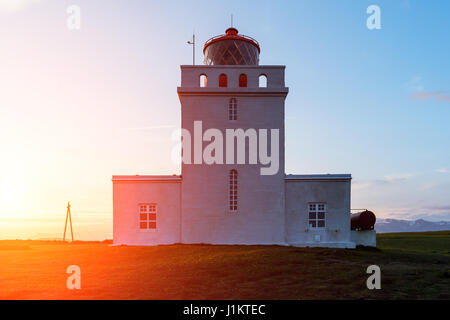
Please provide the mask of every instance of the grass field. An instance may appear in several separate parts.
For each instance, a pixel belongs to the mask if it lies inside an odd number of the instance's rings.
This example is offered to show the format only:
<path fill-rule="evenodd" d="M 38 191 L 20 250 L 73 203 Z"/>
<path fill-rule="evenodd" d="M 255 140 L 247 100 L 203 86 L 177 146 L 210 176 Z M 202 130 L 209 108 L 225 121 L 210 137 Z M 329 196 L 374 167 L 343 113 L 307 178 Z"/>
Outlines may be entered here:
<path fill-rule="evenodd" d="M 385 234 L 378 235 L 378 249 L 334 249 L 269 246 L 228 246 L 182 245 L 151 247 L 113 247 L 103 243 L 89 243 L 69 244 L 33 241 L 0 241 L 0 299 L 450 299 L 450 231 L 442 232 Z M 366 267 L 373 264 L 380 265 L 382 290 L 367 290 L 366 285 Z M 81 290 L 67 290 L 65 269 L 70 265 L 78 265 L 81 269 Z"/>

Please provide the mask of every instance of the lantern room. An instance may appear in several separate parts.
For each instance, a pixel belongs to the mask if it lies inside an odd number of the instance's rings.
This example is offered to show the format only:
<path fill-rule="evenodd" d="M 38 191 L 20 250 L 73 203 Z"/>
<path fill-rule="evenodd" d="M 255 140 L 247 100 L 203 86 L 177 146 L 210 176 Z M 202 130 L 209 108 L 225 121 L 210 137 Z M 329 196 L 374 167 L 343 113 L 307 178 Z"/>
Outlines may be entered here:
<path fill-rule="evenodd" d="M 205 43 L 203 51 L 204 55 L 204 65 L 258 65 L 259 63 L 260 46 L 256 40 L 247 36 L 238 34 L 238 30 L 232 27 L 227 29 L 225 34 L 214 37 L 210 39 Z"/>

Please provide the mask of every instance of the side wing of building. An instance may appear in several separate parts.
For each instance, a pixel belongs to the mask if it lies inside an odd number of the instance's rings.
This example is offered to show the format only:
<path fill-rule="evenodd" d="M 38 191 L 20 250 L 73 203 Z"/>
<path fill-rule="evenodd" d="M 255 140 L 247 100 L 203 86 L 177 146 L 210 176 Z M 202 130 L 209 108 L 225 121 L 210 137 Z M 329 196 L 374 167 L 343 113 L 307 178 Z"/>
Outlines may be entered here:
<path fill-rule="evenodd" d="M 180 176 L 113 176 L 113 239 L 115 245 L 149 245 L 170 244 L 179 243 L 181 238 L 181 182 L 182 180 Z"/>
<path fill-rule="evenodd" d="M 354 248 L 356 244 L 351 241 L 350 218 L 351 175 L 347 174 L 334 175 L 328 174 L 326 175 L 287 175 L 285 179 L 286 195 L 286 242 L 291 245 L 297 246 L 322 247 L 331 247 Z"/>

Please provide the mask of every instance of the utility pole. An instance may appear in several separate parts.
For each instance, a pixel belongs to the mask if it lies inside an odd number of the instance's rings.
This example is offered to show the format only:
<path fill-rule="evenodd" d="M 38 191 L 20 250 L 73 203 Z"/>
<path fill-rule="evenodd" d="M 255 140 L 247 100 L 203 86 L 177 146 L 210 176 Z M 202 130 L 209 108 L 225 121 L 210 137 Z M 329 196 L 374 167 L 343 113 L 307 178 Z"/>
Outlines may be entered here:
<path fill-rule="evenodd" d="M 66 232 L 67 226 L 67 221 L 69 218 L 71 233 L 72 242 L 74 241 L 73 230 L 71 216 L 71 212 L 70 210 L 71 206 L 69 201 L 68 203 L 66 215 L 65 225 L 64 230 L 63 241 L 65 241 Z"/>
<path fill-rule="evenodd" d="M 192 41 L 187 41 L 187 43 L 193 46 L 193 65 L 195 65 L 195 34 L 193 34 Z"/>

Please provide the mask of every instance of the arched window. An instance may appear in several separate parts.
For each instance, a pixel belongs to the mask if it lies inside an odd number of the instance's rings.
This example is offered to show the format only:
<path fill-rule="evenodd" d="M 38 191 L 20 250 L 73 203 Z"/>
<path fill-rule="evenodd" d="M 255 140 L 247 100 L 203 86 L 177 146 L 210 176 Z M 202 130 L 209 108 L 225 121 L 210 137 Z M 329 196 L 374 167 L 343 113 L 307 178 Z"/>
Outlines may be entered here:
<path fill-rule="evenodd" d="M 199 79 L 199 83 L 200 87 L 207 87 L 207 76 L 203 74 L 201 75 L 200 75 Z"/>
<path fill-rule="evenodd" d="M 241 74 L 239 77 L 239 87 L 247 87 L 247 78 L 246 74 Z"/>
<path fill-rule="evenodd" d="M 221 74 L 219 77 L 219 87 L 227 87 L 227 76 L 225 74 Z"/>
<path fill-rule="evenodd" d="M 265 75 L 260 75 L 259 78 L 259 87 L 262 88 L 267 88 L 267 76 Z"/>
<path fill-rule="evenodd" d="M 229 211 L 232 212 L 236 212 L 238 208 L 238 196 L 237 192 L 238 184 L 237 185 L 238 179 L 237 181 L 238 175 L 237 170 L 234 169 L 229 172 Z"/>
<path fill-rule="evenodd" d="M 235 98 L 231 98 L 229 101 L 229 120 L 237 120 L 237 99 Z"/>

